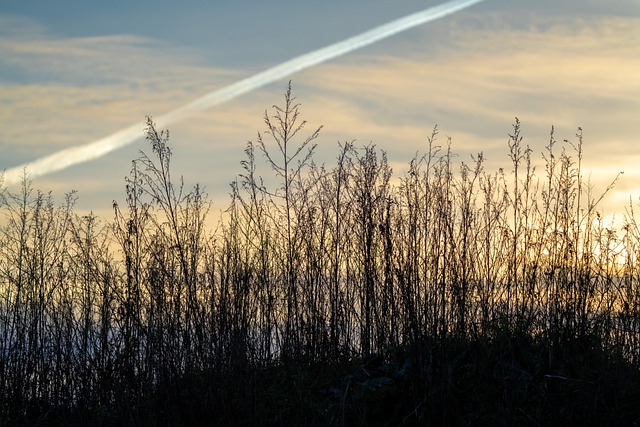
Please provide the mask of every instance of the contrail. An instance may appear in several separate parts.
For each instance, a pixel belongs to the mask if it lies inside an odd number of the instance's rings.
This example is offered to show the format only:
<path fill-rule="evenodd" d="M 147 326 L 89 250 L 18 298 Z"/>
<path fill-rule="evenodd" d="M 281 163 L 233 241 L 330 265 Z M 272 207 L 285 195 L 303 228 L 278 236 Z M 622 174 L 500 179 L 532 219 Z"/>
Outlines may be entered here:
<path fill-rule="evenodd" d="M 292 59 L 223 88 L 212 92 L 155 119 L 156 124 L 161 127 L 180 121 L 194 114 L 235 98 L 297 72 L 361 48 L 409 29 L 454 13 L 478 3 L 484 0 L 452 0 L 379 26 L 360 34 Z M 32 179 L 101 157 L 117 149 L 130 144 L 141 138 L 140 124 L 135 124 L 106 137 L 87 144 L 71 147 L 34 161 L 6 170 L 4 174 L 4 185 L 10 185 L 21 182 L 25 170 Z"/>

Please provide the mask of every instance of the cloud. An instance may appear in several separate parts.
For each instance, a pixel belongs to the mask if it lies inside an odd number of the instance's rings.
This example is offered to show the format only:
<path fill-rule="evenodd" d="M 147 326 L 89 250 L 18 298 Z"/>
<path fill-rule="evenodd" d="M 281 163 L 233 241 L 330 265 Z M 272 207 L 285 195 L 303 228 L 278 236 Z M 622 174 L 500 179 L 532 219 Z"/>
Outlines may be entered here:
<path fill-rule="evenodd" d="M 603 190 L 619 171 L 626 171 L 615 190 L 629 194 L 640 180 L 636 165 L 640 154 L 636 125 L 640 100 L 640 18 L 590 17 L 558 20 L 551 18 L 538 18 L 536 26 L 517 27 L 480 24 L 456 29 L 449 47 L 420 55 L 420 36 L 403 46 L 403 55 L 372 56 L 361 54 L 356 58 L 325 65 L 307 73 L 309 97 L 304 97 L 307 103 L 328 106 L 322 117 L 343 129 L 357 129 L 359 133 L 368 133 L 373 141 L 399 154 L 403 149 L 410 153 L 421 147 L 433 124 L 440 124 L 442 144 L 446 135 L 452 136 L 454 151 L 461 153 L 460 160 L 468 160 L 468 153 L 484 150 L 490 167 L 506 166 L 506 138 L 515 115 L 522 119 L 524 140 L 539 156 L 547 142 L 551 126 L 556 126 L 556 139 L 576 141 L 575 132 L 580 125 L 584 130 L 585 174 L 592 169 L 592 181 Z M 331 99 L 346 100 L 341 104 L 331 103 Z M 486 16 L 477 14 L 473 19 L 484 20 Z"/>
<path fill-rule="evenodd" d="M 449 15 L 477 3 L 483 0 L 451 0 L 448 2 L 393 21 L 336 43 L 296 57 L 218 90 L 209 93 L 177 109 L 161 115 L 158 119 L 161 126 L 174 123 L 229 100 L 232 100 L 245 93 L 250 92 L 291 74 L 369 45 L 419 25 Z M 97 141 L 56 152 L 51 156 L 36 160 L 28 166 L 32 175 L 36 177 L 67 168 L 76 164 L 99 158 L 119 147 L 128 145 L 138 139 L 139 132 L 135 125 Z M 6 171 L 5 180 L 10 184 L 17 183 L 16 170 L 22 169 L 22 166 Z"/>
<path fill-rule="evenodd" d="M 151 85 L 161 79 L 164 84 L 166 79 L 182 78 L 186 70 L 198 64 L 199 58 L 196 51 L 183 47 L 177 47 L 148 38 L 130 34 L 122 34 L 88 37 L 60 37 L 49 34 L 35 23 L 24 18 L 15 18 L 0 15 L 0 23 L 17 21 L 20 25 L 11 25 L 0 41 L 0 69 L 11 71 L 19 71 L 21 75 L 3 73 L 2 81 L 8 82 L 16 80 L 20 83 L 40 82 L 55 83 L 66 83 L 78 86 L 92 85 L 98 83 L 117 83 L 142 84 L 148 81 Z M 19 29 L 22 24 L 33 30 L 25 31 Z"/>
<path fill-rule="evenodd" d="M 425 142 L 435 124 L 440 128 L 439 144 L 445 145 L 450 135 L 459 161 L 468 161 L 472 152 L 485 151 L 487 169 L 508 168 L 506 140 L 515 115 L 522 119 L 524 140 L 539 155 L 548 139 L 551 126 L 556 125 L 556 138 L 574 140 L 577 126 L 584 127 L 585 175 L 591 170 L 596 189 L 605 187 L 620 169 L 626 172 L 609 199 L 619 212 L 618 200 L 626 200 L 640 179 L 636 166 L 640 158 L 640 146 L 635 128 L 640 100 L 640 22 L 634 17 L 594 16 L 533 17 L 497 12 L 490 14 L 477 12 L 417 30 L 372 49 L 300 73 L 293 78 L 294 94 L 301 103 L 302 118 L 309 120 L 308 129 L 326 125 L 319 139 L 319 160 L 331 164 L 337 152 L 337 142 L 355 139 L 362 144 L 372 142 L 387 152 L 398 176 L 416 151 L 426 149 Z M 133 36 L 122 35 L 107 38 L 0 41 L 0 59 L 11 45 L 12 66 L 39 72 L 36 68 L 50 71 L 50 79 L 34 79 L 18 84 L 0 80 L 0 115 L 8 125 L 0 128 L 1 169 L 23 162 L 27 153 L 43 155 L 61 148 L 94 140 L 139 120 L 142 131 L 144 115 L 160 115 L 204 93 L 252 73 L 245 70 L 224 70 L 203 63 L 194 52 Z M 184 174 L 187 182 L 201 181 L 216 201 L 226 203 L 228 184 L 239 170 L 245 143 L 263 129 L 262 116 L 265 109 L 282 101 L 284 81 L 171 127 L 176 174 Z M 89 173 L 92 178 L 82 181 L 81 200 L 84 206 L 110 206 L 111 200 L 122 194 L 122 179 L 141 144 L 102 160 L 40 181 L 36 186 L 51 185 L 66 191 L 79 186 L 78 176 Z"/>
<path fill-rule="evenodd" d="M 192 99 L 194 94 L 223 85 L 236 79 L 242 73 L 235 70 L 226 70 L 201 64 L 191 50 L 177 48 L 140 37 L 128 35 L 76 38 L 54 38 L 29 20 L 0 16 L 0 22 L 18 22 L 5 30 L 12 35 L 0 39 L 0 116 L 6 125 L 0 127 L 0 148 L 3 153 L 0 163 L 0 168 L 7 168 L 64 148 L 100 138 L 136 121 L 140 122 L 141 135 L 145 115 L 159 115 Z M 33 33 L 19 31 L 22 24 L 34 28 Z"/>
<path fill-rule="evenodd" d="M 404 109 L 395 107 L 390 119 L 412 118 L 405 112 L 429 105 L 443 111 L 494 119 L 523 110 L 531 110 L 532 117 L 526 118 L 549 124 L 558 118 L 554 113 L 562 113 L 560 105 L 554 105 L 549 101 L 562 101 L 570 107 L 602 112 L 602 103 L 622 109 L 638 104 L 637 95 L 640 90 L 640 77 L 636 71 L 640 68 L 640 20 L 618 18 L 591 22 L 581 22 L 576 33 L 559 24 L 541 32 L 498 30 L 467 31 L 457 36 L 459 47 L 439 54 L 434 57 L 420 57 L 419 53 L 408 57 L 392 56 L 371 58 L 359 56 L 360 64 L 330 64 L 312 72 L 322 88 L 382 109 L 386 106 L 405 105 Z"/>
<path fill-rule="evenodd" d="M 382 109 L 386 106 L 404 105 L 404 108 L 390 108 L 396 113 L 387 117 L 391 120 L 414 119 L 406 113 L 430 106 L 442 111 L 493 119 L 515 114 L 521 110 L 531 114 L 527 121 L 535 120 L 548 126 L 557 119 L 553 112 L 562 113 L 563 106 L 551 103 L 560 100 L 571 109 L 608 114 L 612 107 L 622 110 L 637 104 L 640 87 L 640 77 L 636 71 L 640 68 L 640 19 L 611 18 L 554 23 L 544 30 L 468 29 L 456 36 L 457 48 L 441 52 L 431 57 L 421 57 L 417 52 L 408 57 L 393 56 L 373 57 L 360 56 L 358 64 L 329 64 L 312 71 L 320 91 L 329 91 Z M 405 52 L 411 48 L 419 53 L 419 46 L 405 46 Z M 602 102 L 609 108 L 601 109 Z M 565 119 L 562 124 L 571 124 Z"/>

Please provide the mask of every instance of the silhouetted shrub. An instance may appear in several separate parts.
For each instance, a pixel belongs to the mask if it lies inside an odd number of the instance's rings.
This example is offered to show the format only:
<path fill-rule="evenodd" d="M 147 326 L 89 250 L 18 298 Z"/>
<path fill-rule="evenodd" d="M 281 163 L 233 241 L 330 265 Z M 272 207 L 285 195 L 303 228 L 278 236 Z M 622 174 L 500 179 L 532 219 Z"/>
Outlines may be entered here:
<path fill-rule="evenodd" d="M 631 208 L 620 231 L 605 223 L 597 208 L 610 186 L 597 196 L 583 180 L 581 129 L 575 142 L 556 143 L 553 130 L 543 155 L 545 173 L 538 178 L 532 165 L 532 150 L 524 144 L 517 118 L 507 142 L 512 171 L 486 172 L 482 152 L 456 167 L 450 145 L 438 146 L 436 127 L 428 139 L 425 153 L 412 158 L 407 171 L 395 185 L 385 153 L 370 145 L 341 144 L 336 164 L 331 168 L 313 163 L 314 142 L 322 128 L 301 137 L 305 125 L 289 86 L 283 105 L 264 115 L 266 131 L 247 145 L 241 173 L 231 186 L 231 203 L 214 232 L 206 229 L 209 200 L 199 185 L 189 190 L 172 176 L 169 135 L 147 119 L 147 136 L 152 154 L 139 153 L 125 182 L 126 204 L 113 203 L 115 217 L 111 222 L 74 213 L 75 193 L 70 193 L 60 207 L 25 181 L 20 192 L 0 191 L 0 425 L 75 424 L 106 425 L 363 425 L 488 424 L 492 425 L 617 424 L 639 422 L 640 300 L 639 230 Z M 271 188 L 261 177 L 256 149 L 278 180 Z"/>

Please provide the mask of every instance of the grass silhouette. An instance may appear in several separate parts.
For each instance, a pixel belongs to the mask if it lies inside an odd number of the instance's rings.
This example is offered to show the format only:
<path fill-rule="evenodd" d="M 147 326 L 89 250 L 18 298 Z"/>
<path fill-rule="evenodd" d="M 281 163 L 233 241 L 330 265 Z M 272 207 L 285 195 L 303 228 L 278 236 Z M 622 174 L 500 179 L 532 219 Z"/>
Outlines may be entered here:
<path fill-rule="evenodd" d="M 74 192 L 60 206 L 25 180 L 19 193 L 1 189 L 0 268 L 0 425 L 463 425 L 632 425 L 640 421 L 640 265 L 637 260 L 640 233 L 631 209 L 619 231 L 604 222 L 597 206 L 613 184 L 597 195 L 582 178 L 582 132 L 579 128 L 575 142 L 556 142 L 553 129 L 543 155 L 544 175 L 537 176 L 517 118 L 507 144 L 510 171 L 486 172 L 482 153 L 455 166 L 450 142 L 441 148 L 435 127 L 424 152 L 411 159 L 408 170 L 395 185 L 385 154 L 372 145 L 341 144 L 334 167 L 318 166 L 313 162 L 314 142 L 321 129 L 307 133 L 289 84 L 283 106 L 264 113 L 266 131 L 246 146 L 242 171 L 232 183 L 230 205 L 214 232 L 206 228 L 210 203 L 199 185 L 189 190 L 172 176 L 169 135 L 147 119 L 147 138 L 152 151 L 135 160 L 125 184 L 125 204 L 114 203 L 113 221 L 74 213 Z M 269 187 L 261 177 L 261 157 L 279 181 Z"/>

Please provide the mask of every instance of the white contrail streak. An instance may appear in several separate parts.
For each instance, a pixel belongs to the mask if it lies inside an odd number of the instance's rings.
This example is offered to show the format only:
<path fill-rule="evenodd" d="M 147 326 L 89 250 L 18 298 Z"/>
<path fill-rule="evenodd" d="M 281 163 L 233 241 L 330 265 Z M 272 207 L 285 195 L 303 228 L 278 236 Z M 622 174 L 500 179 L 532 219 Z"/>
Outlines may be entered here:
<path fill-rule="evenodd" d="M 297 57 L 201 97 L 184 106 L 156 118 L 155 121 L 159 128 L 184 119 L 196 113 L 220 104 L 297 72 L 353 51 L 422 24 L 444 17 L 471 6 L 484 0 L 452 0 L 379 26 L 358 35 Z M 117 149 L 130 144 L 142 137 L 140 124 L 135 124 L 106 137 L 87 144 L 68 148 L 26 164 L 6 170 L 4 176 L 4 185 L 10 185 L 21 182 L 25 171 L 33 178 L 68 168 L 73 165 L 99 158 Z"/>

